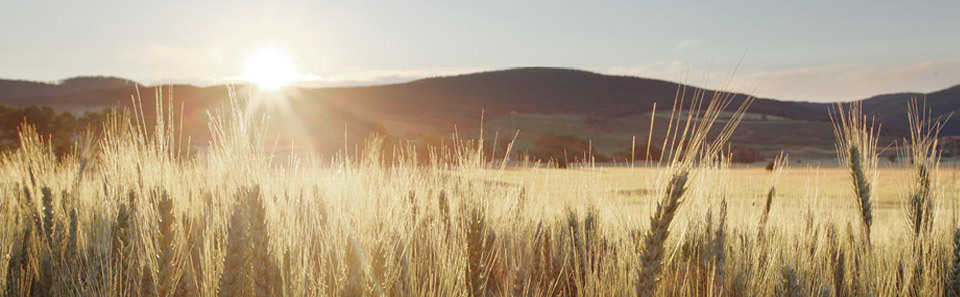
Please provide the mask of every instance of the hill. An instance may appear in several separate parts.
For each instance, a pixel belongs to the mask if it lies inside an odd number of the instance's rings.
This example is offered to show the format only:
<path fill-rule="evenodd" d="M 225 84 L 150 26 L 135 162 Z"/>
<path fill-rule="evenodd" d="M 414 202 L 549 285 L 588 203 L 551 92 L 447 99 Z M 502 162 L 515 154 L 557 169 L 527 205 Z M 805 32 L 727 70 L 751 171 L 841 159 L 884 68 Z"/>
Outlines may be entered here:
<path fill-rule="evenodd" d="M 53 83 L 35 82 L 29 81 L 0 79 L 0 102 L 14 104 L 30 104 L 30 99 L 34 98 L 41 100 L 54 96 L 90 92 L 90 91 L 107 90 L 122 88 L 132 88 L 138 84 L 132 81 L 124 79 L 112 77 L 76 77 Z"/>
<path fill-rule="evenodd" d="M 679 91 L 689 99 L 697 92 L 708 98 L 718 95 L 715 91 L 659 80 L 625 76 L 614 76 L 570 69 L 546 68 L 517 68 L 512 69 L 424 79 L 399 84 L 359 87 L 317 88 L 290 88 L 280 95 L 282 104 L 286 115 L 276 116 L 283 130 L 300 130 L 303 138 L 325 147 L 341 147 L 345 128 L 351 136 L 375 130 L 400 138 L 417 140 L 429 135 L 456 132 L 468 135 L 478 130 L 482 112 L 486 131 L 511 137 L 517 129 L 521 130 L 518 147 L 528 148 L 545 135 L 572 134 L 591 141 L 597 151 L 610 155 L 629 150 L 633 136 L 646 142 L 653 105 L 657 106 L 653 143 L 667 136 L 658 128 L 664 128 L 667 122 L 662 116 L 668 113 Z M 757 98 L 749 110 L 749 115 L 731 141 L 733 145 L 764 152 L 784 150 L 810 158 L 831 157 L 833 139 L 828 112 L 832 104 L 774 100 L 770 98 Z M 120 104 L 127 106 L 138 85 L 144 98 L 153 98 L 155 90 L 126 80 L 114 78 L 77 78 L 55 84 L 0 80 L 0 103 L 12 105 L 49 105 L 58 109 L 77 112 Z M 186 124 L 196 123 L 198 137 L 205 131 L 205 111 L 221 106 L 227 101 L 227 88 L 220 86 L 203 88 L 185 85 L 165 86 L 163 91 L 184 104 Z M 875 117 L 883 126 L 886 141 L 904 136 L 907 127 L 906 104 L 911 98 L 925 96 L 919 92 L 881 95 L 862 100 L 865 112 Z M 926 95 L 926 101 L 934 116 L 945 116 L 960 109 L 960 85 Z M 950 121 L 943 131 L 944 135 L 960 135 L 960 125 Z M 729 94 L 737 104 L 749 96 L 745 94 Z M 239 95 L 253 92 L 245 86 L 236 86 Z"/>
<path fill-rule="evenodd" d="M 907 93 L 889 94 L 876 96 L 863 100 L 864 104 L 864 111 L 876 117 L 878 121 L 887 126 L 899 129 L 898 132 L 908 127 L 907 117 L 905 115 L 906 103 L 913 98 L 924 99 L 920 102 L 925 102 L 926 108 L 932 111 L 932 116 L 936 118 L 944 118 L 953 114 L 960 113 L 960 84 L 943 90 L 927 94 L 919 93 Z M 949 120 L 944 129 L 943 134 L 948 135 L 960 135 L 960 126 L 953 120 Z"/>

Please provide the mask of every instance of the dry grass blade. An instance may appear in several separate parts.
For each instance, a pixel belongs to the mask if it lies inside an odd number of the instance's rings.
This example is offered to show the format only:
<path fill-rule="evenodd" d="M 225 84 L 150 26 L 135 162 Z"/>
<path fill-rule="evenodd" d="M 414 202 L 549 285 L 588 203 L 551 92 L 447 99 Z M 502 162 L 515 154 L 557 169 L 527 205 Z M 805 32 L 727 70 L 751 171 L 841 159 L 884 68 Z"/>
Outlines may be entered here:
<path fill-rule="evenodd" d="M 955 228 L 953 237 L 952 256 L 947 282 L 947 291 L 949 296 L 960 296 L 960 228 Z"/>

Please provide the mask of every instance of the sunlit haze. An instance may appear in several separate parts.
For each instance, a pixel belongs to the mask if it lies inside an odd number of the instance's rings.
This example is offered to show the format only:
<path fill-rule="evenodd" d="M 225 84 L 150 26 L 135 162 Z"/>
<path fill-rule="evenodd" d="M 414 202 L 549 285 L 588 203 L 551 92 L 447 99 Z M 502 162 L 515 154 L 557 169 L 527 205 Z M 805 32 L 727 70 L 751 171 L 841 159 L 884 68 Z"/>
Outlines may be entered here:
<path fill-rule="evenodd" d="M 638 297 L 767 296 L 871 297 L 960 295 L 960 0 L 928 1 L 878 0 L 576 1 L 564 0 L 266 1 L 238 0 L 90 1 L 0 0 L 0 292 L 0 296 L 347 297 L 634 296 Z"/>
<path fill-rule="evenodd" d="M 257 85 L 267 89 L 276 89 L 307 78 L 297 72 L 293 59 L 288 55 L 276 49 L 268 48 L 256 52 L 248 56 L 244 64 L 244 74 L 240 79 Z"/>
<path fill-rule="evenodd" d="M 834 1 L 760 2 L 747 1 L 661 2 L 497 1 L 491 2 L 427 1 L 407 2 L 357 1 L 335 2 L 297 1 L 195 1 L 130 2 L 113 0 L 52 2 L 0 0 L 0 78 L 52 81 L 83 75 L 117 76 L 151 84 L 171 82 L 210 85 L 244 76 L 264 86 L 276 86 L 297 77 L 310 78 L 299 84 L 310 86 L 368 85 L 410 81 L 419 78 L 527 66 L 568 67 L 609 74 L 642 76 L 720 88 L 743 56 L 730 88 L 778 99 L 828 101 L 850 100 L 889 92 L 938 90 L 960 83 L 960 38 L 946 38 L 958 35 L 960 1 Z M 247 60 L 270 47 L 296 64 L 286 65 Z M 267 67 L 270 71 L 249 72 L 249 67 Z"/>

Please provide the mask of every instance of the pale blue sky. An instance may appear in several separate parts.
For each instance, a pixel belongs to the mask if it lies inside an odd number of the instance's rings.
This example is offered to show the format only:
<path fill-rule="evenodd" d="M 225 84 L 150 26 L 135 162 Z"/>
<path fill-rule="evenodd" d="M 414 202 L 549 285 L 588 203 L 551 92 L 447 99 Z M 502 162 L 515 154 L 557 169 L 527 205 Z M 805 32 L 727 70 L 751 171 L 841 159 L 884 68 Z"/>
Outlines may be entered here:
<path fill-rule="evenodd" d="M 80 75 L 109 75 L 129 78 L 150 84 L 166 81 L 184 81 L 203 84 L 241 75 L 243 59 L 254 50 L 269 47 L 286 51 L 296 60 L 299 71 L 326 79 L 318 85 L 367 84 L 401 81 L 414 78 L 522 66 L 562 66 L 613 74 L 635 75 L 719 87 L 745 51 L 746 55 L 730 88 L 782 99 L 829 101 L 854 99 L 885 92 L 906 91 L 933 91 L 960 83 L 960 1 L 705 1 L 701 2 L 521 1 L 246 1 L 105 1 L 22 1 L 0 0 L 0 77 L 49 81 Z"/>

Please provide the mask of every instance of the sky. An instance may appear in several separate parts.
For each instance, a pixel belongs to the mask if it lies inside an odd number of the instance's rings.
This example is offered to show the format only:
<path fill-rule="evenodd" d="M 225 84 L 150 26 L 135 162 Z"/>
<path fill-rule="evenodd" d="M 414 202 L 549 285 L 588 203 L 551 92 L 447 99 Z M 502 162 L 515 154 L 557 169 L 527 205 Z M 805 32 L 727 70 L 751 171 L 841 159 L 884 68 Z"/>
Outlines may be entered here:
<path fill-rule="evenodd" d="M 960 1 L 654 1 L 252 1 L 240 0 L 94 1 L 0 0 L 0 78 L 51 81 L 84 75 L 118 76 L 149 84 L 183 82 L 207 86 L 241 76 L 245 57 L 266 48 L 288 53 L 299 72 L 319 86 L 384 84 L 429 77 L 528 66 L 570 67 L 602 73 L 656 78 L 786 100 L 847 101 L 889 92 L 931 92 L 960 84 Z"/>

